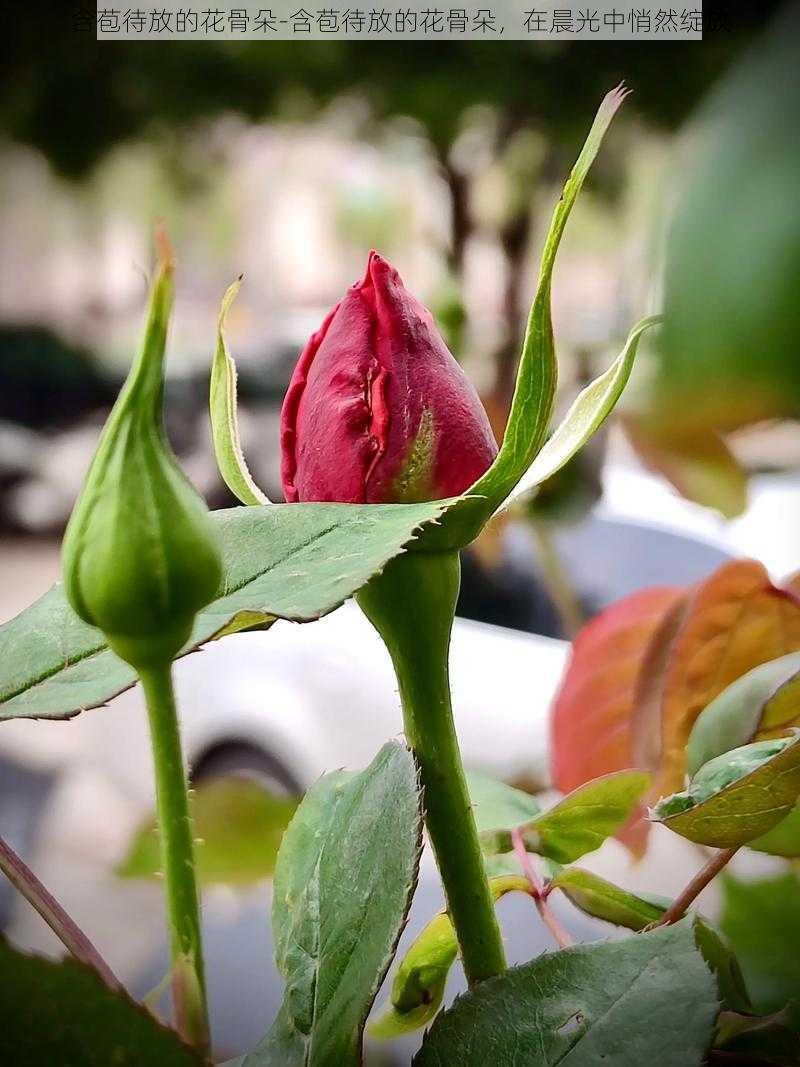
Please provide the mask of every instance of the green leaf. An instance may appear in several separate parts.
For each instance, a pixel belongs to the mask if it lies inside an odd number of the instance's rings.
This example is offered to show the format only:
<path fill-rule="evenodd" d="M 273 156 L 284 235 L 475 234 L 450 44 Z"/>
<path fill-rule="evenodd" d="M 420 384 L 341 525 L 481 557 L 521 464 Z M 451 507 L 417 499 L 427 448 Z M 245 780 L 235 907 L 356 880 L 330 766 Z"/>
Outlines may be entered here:
<path fill-rule="evenodd" d="M 640 931 L 659 920 L 668 906 L 668 902 L 660 903 L 653 898 L 648 899 L 629 892 L 607 881 L 594 873 L 575 867 L 565 867 L 550 881 L 549 886 L 554 889 L 560 889 L 574 905 L 586 914 L 604 921 L 636 931 Z"/>
<path fill-rule="evenodd" d="M 308 621 L 319 618 L 340 605 L 404 548 L 421 525 L 438 520 L 449 501 L 407 505 L 298 504 L 229 509 L 212 513 L 223 554 L 223 580 L 219 596 L 197 617 L 186 653 L 211 639 L 258 624 L 268 626 L 277 618 Z M 84 709 L 100 706 L 134 683 L 136 674 L 107 648 L 102 634 L 79 619 L 67 603 L 60 583 L 25 611 L 0 628 L 0 718 L 67 718 Z"/>
<path fill-rule="evenodd" d="M 636 771 L 621 771 L 597 778 L 570 793 L 550 809 L 528 821 L 520 827 L 526 848 L 561 863 L 569 863 L 596 849 L 627 822 L 650 782 L 649 774 Z M 509 852 L 513 847 L 510 834 L 512 826 L 505 831 L 481 835 L 484 846 L 488 852 Z"/>
<path fill-rule="evenodd" d="M 551 295 L 552 277 L 556 256 L 567 221 L 608 128 L 627 92 L 620 86 L 607 94 L 602 102 L 586 140 L 554 210 L 541 259 L 537 289 L 529 316 L 512 403 L 502 445 L 493 464 L 443 521 L 448 539 L 463 545 L 471 541 L 492 514 L 499 509 L 526 473 L 542 447 L 550 425 L 557 378 L 557 369 L 551 313 Z M 425 540 L 433 546 L 439 531 L 430 531 Z"/>
<path fill-rule="evenodd" d="M 437 1018 L 414 1062 L 415 1067 L 451 1067 L 454 1063 L 514 1067 L 524 1063 L 570 1067 L 597 1067 L 601 1062 L 626 1067 L 700 1067 L 710 1044 L 718 1006 L 715 982 L 695 944 L 691 921 L 686 921 L 621 941 L 579 946 L 544 956 L 480 984 Z"/>
<path fill-rule="evenodd" d="M 519 825 L 540 814 L 541 808 L 535 798 L 525 791 L 513 787 L 476 771 L 468 771 L 467 782 L 477 828 L 479 833 L 486 833 Z"/>
<path fill-rule="evenodd" d="M 665 323 L 662 341 L 662 356 L 651 379 L 652 405 L 663 420 L 691 427 L 698 424 L 729 431 L 749 422 L 800 414 L 800 318 L 796 282 L 800 269 L 800 214 L 796 209 L 797 177 L 800 161 L 796 103 L 800 90 L 800 69 L 796 55 L 797 11 L 788 4 L 761 39 L 719 83 L 695 118 L 692 162 L 685 170 L 681 189 L 672 188 L 676 206 L 665 248 L 664 291 Z"/>
<path fill-rule="evenodd" d="M 484 852 L 484 870 L 486 875 L 490 880 L 497 877 L 510 876 L 519 876 L 522 872 L 522 867 L 515 853 L 493 854 Z"/>
<path fill-rule="evenodd" d="M 241 1060 L 244 1067 L 289 1067 L 323 1065 L 359 1065 L 364 1023 L 396 949 L 416 882 L 421 838 L 420 797 L 414 760 L 408 750 L 394 742 L 383 747 L 371 765 L 359 774 L 334 773 L 325 776 L 307 793 L 283 839 L 275 875 L 272 917 L 277 966 L 287 981 L 283 1003 L 275 1022 L 259 1046 Z"/>
<path fill-rule="evenodd" d="M 800 653 L 791 653 L 753 668 L 732 683 L 701 712 L 692 729 L 687 746 L 687 771 L 690 776 L 695 774 L 701 766 L 717 756 L 754 740 L 765 731 L 775 730 L 795 723 L 800 717 Z"/>
<path fill-rule="evenodd" d="M 796 1067 L 800 1060 L 800 1001 L 794 1000 L 780 1011 L 766 1016 L 756 1016 L 731 1012 L 722 1013 L 719 1020 L 715 1048 L 725 1053 L 731 1063 L 750 1065 L 754 1067 Z"/>
<path fill-rule="evenodd" d="M 211 371 L 210 386 L 210 418 L 213 443 L 219 471 L 231 491 L 244 505 L 260 505 L 269 503 L 268 499 L 255 483 L 248 468 L 241 448 L 237 409 L 237 374 L 235 362 L 228 352 L 225 334 L 225 324 L 230 307 L 240 288 L 242 280 L 240 276 L 227 290 L 223 299 L 218 320 L 217 345 Z"/>
<path fill-rule="evenodd" d="M 796 997 L 800 986 L 800 879 L 794 874 L 787 873 L 778 877 L 748 881 L 725 875 L 721 880 L 723 899 L 720 927 L 741 966 L 749 993 L 757 1012 L 767 1014 L 780 1010 L 787 1002 Z"/>
<path fill-rule="evenodd" d="M 588 915 L 638 932 L 644 930 L 662 917 L 670 902 L 663 898 L 635 895 L 588 871 L 568 866 L 557 872 L 548 885 L 551 889 L 560 888 L 575 906 Z M 715 930 L 699 916 L 695 914 L 695 935 L 697 946 L 716 978 L 720 995 L 726 1007 L 738 1011 L 751 1011 L 752 1007 L 738 962 Z"/>
<path fill-rule="evenodd" d="M 449 972 L 457 957 L 459 944 L 448 912 L 442 911 L 427 924 L 414 941 L 400 963 L 393 982 L 390 1001 L 382 1013 L 369 1027 L 370 1034 L 375 1038 L 388 1039 L 412 1032 L 427 1024 L 437 1013 L 441 1005 Z M 511 891 L 518 891 L 530 895 L 531 887 L 527 879 L 519 874 L 490 878 L 489 884 L 492 897 L 495 902 Z"/>
<path fill-rule="evenodd" d="M 695 915 L 695 933 L 697 946 L 705 961 L 715 976 L 723 1008 L 748 1013 L 752 1013 L 753 1008 L 740 965 L 731 949 L 716 930 L 700 916 Z"/>
<path fill-rule="evenodd" d="M 715 758 L 698 771 L 686 791 L 663 798 L 650 813 L 650 818 L 663 824 L 689 840 L 719 848 L 736 848 L 766 833 L 788 815 L 800 795 L 800 736 L 747 746 Z M 777 753 L 770 746 L 781 745 Z M 747 750 L 759 750 L 750 755 Z"/>
<path fill-rule="evenodd" d="M 140 1067 L 146 1063 L 163 1067 L 199 1067 L 207 1062 L 182 1043 L 177 1034 L 163 1026 L 123 991 L 110 991 L 93 970 L 71 959 L 60 962 L 21 954 L 0 939 L 0 1062 L 15 1067 Z"/>
<path fill-rule="evenodd" d="M 448 912 L 441 912 L 428 923 L 415 940 L 402 960 L 394 979 L 390 1001 L 376 1020 L 368 1028 L 371 1036 L 380 1039 L 391 1039 L 416 1030 L 427 1024 L 438 1012 L 443 999 L 447 978 L 458 954 L 458 942 Z"/>
<path fill-rule="evenodd" d="M 273 873 L 281 839 L 297 807 L 298 800 L 275 796 L 251 779 L 231 777 L 202 783 L 192 793 L 191 804 L 197 841 L 195 852 L 197 875 L 202 884 L 246 885 L 268 877 Z M 122 878 L 155 878 L 161 873 L 161 858 L 155 818 L 151 818 L 136 834 L 129 853 L 116 871 Z"/>
<path fill-rule="evenodd" d="M 521 496 L 540 485 L 566 465 L 597 431 L 614 408 L 626 385 L 630 376 L 639 342 L 644 332 L 662 320 L 657 316 L 643 318 L 632 330 L 621 353 L 604 373 L 592 382 L 579 394 L 554 432 L 544 445 L 502 506 L 506 507 Z"/>
<path fill-rule="evenodd" d="M 637 771 L 622 771 L 597 778 L 571 792 L 553 807 L 531 822 L 522 833 L 527 847 L 561 863 L 569 863 L 596 849 L 627 822 L 650 783 L 650 775 Z"/>
<path fill-rule="evenodd" d="M 796 805 L 786 817 L 767 833 L 748 842 L 748 848 L 762 853 L 789 858 L 795 858 L 800 857 L 800 805 Z"/>

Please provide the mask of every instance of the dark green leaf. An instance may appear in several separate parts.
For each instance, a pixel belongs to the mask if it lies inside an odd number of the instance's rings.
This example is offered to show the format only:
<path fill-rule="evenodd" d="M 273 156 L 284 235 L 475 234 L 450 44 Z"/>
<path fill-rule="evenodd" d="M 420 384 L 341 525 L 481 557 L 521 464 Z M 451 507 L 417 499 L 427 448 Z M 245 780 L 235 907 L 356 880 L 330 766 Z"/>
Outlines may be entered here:
<path fill-rule="evenodd" d="M 525 823 L 521 828 L 525 847 L 560 863 L 569 863 L 596 849 L 627 822 L 650 782 L 649 774 L 636 771 L 621 771 L 597 778 L 573 791 L 551 808 Z M 513 848 L 509 831 L 514 827 L 508 827 L 508 832 L 495 832 L 482 835 L 484 846 L 488 852 L 507 852 Z"/>
<path fill-rule="evenodd" d="M 307 622 L 331 612 L 404 548 L 421 525 L 436 520 L 448 505 L 447 501 L 408 505 L 298 504 L 229 509 L 213 513 L 223 553 L 223 581 L 219 597 L 198 615 L 187 652 L 209 640 L 252 625 L 268 625 L 278 617 Z M 107 649 L 102 633 L 80 621 L 66 602 L 61 585 L 57 585 L 31 607 L 0 628 L 0 720 L 22 717 L 66 718 L 88 708 L 99 706 L 130 686 L 135 681 L 134 671 Z"/>
<path fill-rule="evenodd" d="M 255 781 L 246 778 L 232 777 L 203 783 L 192 792 L 192 809 L 197 840 L 196 849 L 197 874 L 201 883 L 247 884 L 269 877 L 273 872 L 281 839 L 297 807 L 297 800 L 274 796 Z M 137 833 L 129 853 L 116 872 L 123 878 L 154 878 L 161 870 L 161 855 L 155 819 L 150 819 Z"/>
<path fill-rule="evenodd" d="M 800 1062 L 800 1001 L 793 1001 L 780 1011 L 767 1016 L 756 1016 L 731 1012 L 722 1013 L 719 1020 L 715 1049 L 722 1051 L 726 1057 L 721 1063 L 739 1064 L 743 1067 L 796 1067 Z"/>
<path fill-rule="evenodd" d="M 748 990 L 757 1011 L 766 1014 L 780 1010 L 789 1000 L 796 998 L 800 985 L 800 880 L 792 873 L 773 878 L 747 881 L 725 876 L 722 881 L 723 905 L 720 927 L 728 940 L 742 969 Z"/>
<path fill-rule="evenodd" d="M 631 937 L 623 941 L 580 946 L 539 958 L 480 984 L 436 1019 L 414 1063 L 416 1067 L 451 1067 L 455 1064 L 518 1067 L 523 1064 L 568 1067 L 595 1067 L 603 1062 L 618 1067 L 701 1067 L 711 1040 L 718 1005 L 714 980 L 696 946 L 690 920 Z"/>
<path fill-rule="evenodd" d="M 719 848 L 735 848 L 765 834 L 788 815 L 800 795 L 800 736 L 774 742 L 762 742 L 726 753 L 704 765 L 697 773 L 686 791 L 662 799 L 650 813 L 651 820 L 659 821 L 680 835 L 696 842 Z M 781 745 L 776 755 L 770 746 Z"/>
<path fill-rule="evenodd" d="M 561 889 L 578 909 L 596 918 L 637 931 L 643 930 L 661 918 L 670 902 L 663 898 L 635 895 L 587 871 L 573 867 L 566 867 L 557 872 L 550 882 L 550 887 Z M 695 934 L 698 948 L 715 976 L 723 1003 L 730 1009 L 745 1012 L 752 1009 L 740 967 L 732 953 L 714 929 L 699 916 L 695 916 Z"/>
<path fill-rule="evenodd" d="M 177 1034 L 159 1024 L 156 1019 L 122 992 L 111 992 L 91 969 L 71 959 L 60 962 L 25 955 L 16 951 L 0 938 L 0 1063 L 13 1067 L 140 1067 L 147 1064 L 162 1067 L 200 1067 L 205 1061 L 182 1043 Z"/>
<path fill-rule="evenodd" d="M 688 775 L 694 775 L 701 766 L 717 756 L 755 740 L 765 731 L 775 730 L 793 724 L 800 716 L 800 653 L 791 653 L 751 669 L 730 685 L 703 710 L 693 726 L 686 749 Z"/>
<path fill-rule="evenodd" d="M 727 1009 L 735 1011 L 752 1013 L 753 1008 L 741 968 L 730 947 L 713 927 L 698 915 L 695 919 L 695 935 L 698 948 L 709 967 L 715 975 L 722 1004 Z"/>
<path fill-rule="evenodd" d="M 275 1023 L 259 1046 L 242 1059 L 243 1067 L 348 1067 L 360 1064 L 362 1034 L 367 1015 L 394 954 L 416 881 L 421 835 L 420 799 L 415 765 L 411 754 L 397 743 L 386 744 L 368 769 L 358 774 L 335 773 L 324 776 L 306 795 L 283 839 L 274 880 L 273 927 L 277 966 L 287 981 L 283 1003 Z"/>

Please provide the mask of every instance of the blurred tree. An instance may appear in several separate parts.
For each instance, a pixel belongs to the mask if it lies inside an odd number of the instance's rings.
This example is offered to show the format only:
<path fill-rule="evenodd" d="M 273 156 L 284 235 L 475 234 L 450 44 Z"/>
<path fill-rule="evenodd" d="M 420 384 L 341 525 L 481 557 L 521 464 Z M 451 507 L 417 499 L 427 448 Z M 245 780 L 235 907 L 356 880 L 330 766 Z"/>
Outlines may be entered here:
<path fill-rule="evenodd" d="M 473 224 L 470 211 L 470 177 L 453 152 L 465 113 L 475 106 L 490 107 L 496 115 L 493 151 L 510 167 L 512 189 L 531 189 L 525 177 L 534 161 L 526 151 L 526 131 L 544 134 L 548 148 L 542 172 L 562 174 L 585 130 L 587 113 L 609 88 L 624 78 L 637 91 L 632 103 L 648 121 L 670 128 L 681 122 L 708 86 L 777 5 L 770 0 L 754 7 L 705 4 L 704 41 L 699 42 L 415 42 L 411 48 L 392 42 L 345 41 L 307 42 L 96 42 L 91 31 L 75 29 L 77 8 L 34 0 L 8 21 L 0 46 L 0 128 L 8 137 L 40 148 L 59 172 L 78 179 L 113 145 L 128 138 L 167 132 L 195 120 L 233 111 L 255 121 L 281 114 L 301 117 L 345 92 L 365 97 L 375 118 L 410 116 L 424 127 L 449 188 L 452 204 L 452 237 L 448 260 L 455 276 L 460 276 L 464 252 Z M 501 406 L 513 383 L 519 332 L 525 301 L 519 291 L 520 263 L 530 240 L 531 206 L 528 195 L 514 195 L 497 234 L 510 263 L 505 298 L 506 335 L 497 354 L 496 396 Z"/>
<path fill-rule="evenodd" d="M 109 405 L 114 397 L 117 385 L 106 377 L 88 352 L 73 346 L 44 327 L 7 325 L 0 327 L 0 419 L 37 428 L 52 428 L 68 425 L 88 413 Z"/>
<path fill-rule="evenodd" d="M 664 282 L 664 330 L 652 356 L 653 366 L 626 420 L 630 436 L 646 463 L 665 474 L 684 495 L 733 516 L 746 504 L 746 475 L 726 446 L 725 436 L 745 426 L 773 419 L 800 419 L 800 304 L 797 291 L 800 272 L 800 215 L 797 196 L 800 166 L 800 4 L 794 2 L 707 99 L 694 124 L 703 134 L 682 179 L 667 243 Z"/>

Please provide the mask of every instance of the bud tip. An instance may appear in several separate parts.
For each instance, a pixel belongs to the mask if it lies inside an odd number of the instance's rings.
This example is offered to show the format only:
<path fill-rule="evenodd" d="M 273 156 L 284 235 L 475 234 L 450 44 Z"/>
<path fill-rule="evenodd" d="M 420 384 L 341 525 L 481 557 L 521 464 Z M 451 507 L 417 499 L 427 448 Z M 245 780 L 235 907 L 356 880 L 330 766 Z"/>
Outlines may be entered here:
<path fill-rule="evenodd" d="M 160 270 L 167 272 L 173 270 L 175 262 L 174 252 L 169 237 L 166 225 L 163 220 L 159 220 L 156 225 L 154 235 L 154 241 L 156 249 L 158 265 Z"/>

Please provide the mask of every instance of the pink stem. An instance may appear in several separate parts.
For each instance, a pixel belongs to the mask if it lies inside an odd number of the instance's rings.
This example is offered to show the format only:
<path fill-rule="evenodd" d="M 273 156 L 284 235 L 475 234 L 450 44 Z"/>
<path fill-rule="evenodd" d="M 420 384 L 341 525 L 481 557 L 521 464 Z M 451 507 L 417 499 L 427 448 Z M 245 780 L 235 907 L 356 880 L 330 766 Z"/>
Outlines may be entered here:
<path fill-rule="evenodd" d="M 531 855 L 527 852 L 520 828 L 514 828 L 511 833 L 511 837 L 514 849 L 523 871 L 532 887 L 532 894 L 541 918 L 550 931 L 559 947 L 563 949 L 569 947 L 574 943 L 572 938 L 553 913 L 547 903 L 544 886 L 537 872 Z"/>

